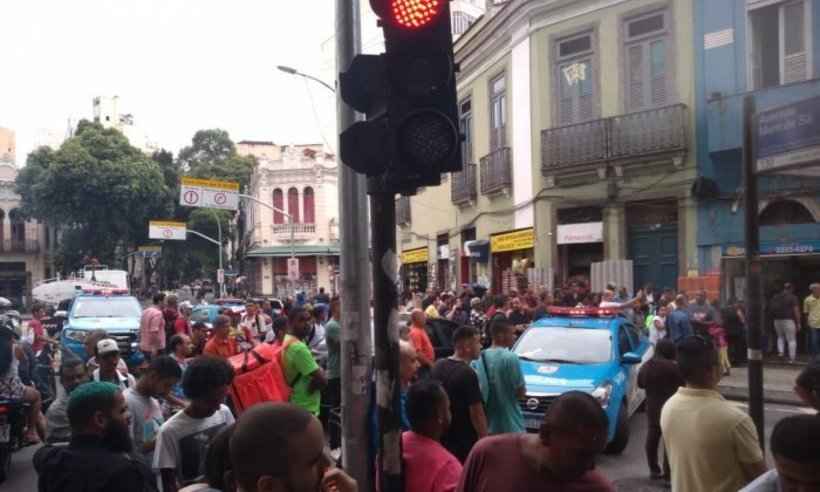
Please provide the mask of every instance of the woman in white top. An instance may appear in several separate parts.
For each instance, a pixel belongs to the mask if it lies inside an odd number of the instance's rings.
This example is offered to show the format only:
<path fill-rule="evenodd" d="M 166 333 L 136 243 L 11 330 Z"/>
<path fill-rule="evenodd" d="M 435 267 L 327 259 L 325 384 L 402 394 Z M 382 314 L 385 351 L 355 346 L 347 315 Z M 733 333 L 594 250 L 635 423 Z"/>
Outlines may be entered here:
<path fill-rule="evenodd" d="M 666 329 L 666 318 L 668 314 L 668 306 L 661 306 L 658 310 L 657 314 L 655 315 L 649 328 L 649 337 L 650 343 L 654 345 L 657 344 L 658 340 L 665 338 L 668 336 Z"/>

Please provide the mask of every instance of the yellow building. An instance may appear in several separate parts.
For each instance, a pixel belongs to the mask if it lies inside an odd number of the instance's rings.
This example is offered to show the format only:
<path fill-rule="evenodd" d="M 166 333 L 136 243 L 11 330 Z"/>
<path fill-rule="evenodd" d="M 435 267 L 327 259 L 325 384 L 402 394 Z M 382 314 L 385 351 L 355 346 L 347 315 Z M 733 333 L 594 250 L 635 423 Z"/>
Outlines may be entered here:
<path fill-rule="evenodd" d="M 498 292 L 527 285 L 546 289 L 571 278 L 590 280 L 592 265 L 607 260 L 632 260 L 633 269 L 622 279 L 636 288 L 649 281 L 659 287 L 674 287 L 679 276 L 697 269 L 695 207 L 690 190 L 695 179 L 692 4 L 690 0 L 512 0 L 489 10 L 455 44 L 461 126 L 464 136 L 464 171 L 450 176 L 440 187 L 423 189 L 417 196 L 398 200 L 398 250 L 403 254 L 426 247 L 427 257 L 417 253 L 408 256 L 416 262 L 403 264 L 404 288 L 457 289 L 461 284 L 479 282 Z"/>

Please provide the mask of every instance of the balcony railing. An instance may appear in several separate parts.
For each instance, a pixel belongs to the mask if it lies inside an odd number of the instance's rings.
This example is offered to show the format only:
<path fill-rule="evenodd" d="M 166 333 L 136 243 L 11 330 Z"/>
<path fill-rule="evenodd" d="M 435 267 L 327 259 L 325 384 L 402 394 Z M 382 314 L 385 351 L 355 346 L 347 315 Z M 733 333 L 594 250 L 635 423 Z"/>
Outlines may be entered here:
<path fill-rule="evenodd" d="M 316 232 L 316 223 L 296 223 L 292 224 L 286 223 L 281 224 L 273 224 L 273 230 L 274 234 L 290 235 L 292 229 L 295 234 L 310 234 Z"/>
<path fill-rule="evenodd" d="M 660 108 L 586 122 L 542 131 L 542 155 L 543 169 L 547 171 L 565 167 L 619 159 L 639 158 L 667 152 L 681 152 L 687 150 L 687 108 L 683 103 Z"/>
<path fill-rule="evenodd" d="M 480 186 L 482 194 L 492 194 L 503 190 L 512 186 L 511 152 L 509 147 L 504 147 L 494 151 L 480 159 Z"/>
<path fill-rule="evenodd" d="M 474 164 L 465 164 L 462 171 L 457 173 L 452 173 L 451 192 L 451 199 L 454 204 L 459 205 L 475 201 L 477 197 L 476 181 L 477 177 L 477 166 Z"/>
<path fill-rule="evenodd" d="M 2 251 L 6 253 L 39 253 L 40 249 L 39 241 L 35 239 L 24 240 L 10 239 L 4 239 L 2 243 Z"/>
<path fill-rule="evenodd" d="M 400 196 L 396 202 L 396 218 L 397 224 L 402 225 L 409 225 L 412 219 L 411 214 L 410 198 L 405 196 Z"/>

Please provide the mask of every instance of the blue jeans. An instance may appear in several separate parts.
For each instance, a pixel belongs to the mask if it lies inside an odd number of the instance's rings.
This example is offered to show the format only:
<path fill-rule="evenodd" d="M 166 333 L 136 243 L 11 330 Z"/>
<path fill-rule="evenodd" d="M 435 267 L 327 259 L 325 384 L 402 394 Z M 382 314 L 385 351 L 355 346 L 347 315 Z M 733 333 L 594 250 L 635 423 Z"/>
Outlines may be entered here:
<path fill-rule="evenodd" d="M 816 357 L 820 355 L 820 328 L 809 327 L 810 334 L 809 341 L 810 347 L 809 349 L 811 354 Z"/>

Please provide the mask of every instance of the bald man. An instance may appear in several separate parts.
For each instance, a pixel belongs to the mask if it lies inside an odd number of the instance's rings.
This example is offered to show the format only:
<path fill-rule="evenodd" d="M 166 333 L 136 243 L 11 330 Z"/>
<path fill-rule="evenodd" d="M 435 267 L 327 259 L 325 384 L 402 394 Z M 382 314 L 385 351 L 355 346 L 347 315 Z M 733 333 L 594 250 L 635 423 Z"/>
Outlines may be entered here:
<path fill-rule="evenodd" d="M 409 335 L 410 341 L 415 349 L 418 357 L 418 361 L 421 367 L 427 369 L 431 368 L 435 360 L 435 355 L 433 346 L 428 335 L 425 327 L 427 318 L 424 312 L 419 309 L 415 309 L 411 314 L 411 326 Z"/>
<path fill-rule="evenodd" d="M 573 490 L 589 492 L 614 492 L 614 487 L 606 478 L 594 469 L 595 457 L 604 449 L 607 439 L 608 420 L 599 403 L 586 392 L 572 391 L 562 395 L 550 406 L 538 435 L 515 433 L 492 436 L 481 440 L 476 444 L 468 458 L 457 490 L 461 492 L 495 492 L 503 490 Z"/>

